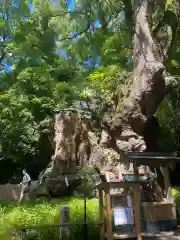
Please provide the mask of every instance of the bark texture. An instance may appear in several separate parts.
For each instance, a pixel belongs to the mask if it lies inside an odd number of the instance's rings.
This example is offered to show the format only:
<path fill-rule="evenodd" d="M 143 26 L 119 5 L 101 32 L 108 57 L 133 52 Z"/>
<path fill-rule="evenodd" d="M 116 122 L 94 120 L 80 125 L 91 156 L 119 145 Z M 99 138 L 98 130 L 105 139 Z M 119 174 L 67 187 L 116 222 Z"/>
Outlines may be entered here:
<path fill-rule="evenodd" d="M 118 108 L 113 122 L 112 129 L 120 132 L 116 136 L 117 145 L 121 150 L 136 151 L 143 151 L 147 149 L 146 143 L 144 139 L 144 133 L 149 127 L 149 123 L 153 117 L 159 104 L 167 93 L 170 87 L 174 85 L 175 81 L 167 72 L 164 64 L 167 56 L 166 55 L 167 51 L 163 51 L 159 43 L 153 35 L 151 29 L 151 21 L 154 3 L 156 1 L 150 0 L 137 0 L 132 2 L 134 17 L 134 28 L 133 51 L 133 61 L 134 63 L 133 80 L 130 93 L 127 99 L 125 100 L 123 114 L 118 114 Z M 124 149 L 122 148 L 123 144 L 127 147 Z"/>
<path fill-rule="evenodd" d="M 102 170 L 107 166 L 107 163 L 116 163 L 119 158 L 119 155 L 113 149 L 109 149 L 109 136 L 104 129 L 101 134 L 93 129 L 91 123 L 91 119 L 89 119 L 81 113 L 75 110 L 69 110 L 61 110 L 55 117 L 53 127 L 53 140 L 54 154 L 52 157 L 52 161 L 50 165 L 46 170 L 44 174 L 52 177 L 56 177 L 60 175 L 77 174 L 79 170 L 88 165 L 89 164 L 95 164 L 99 166 Z"/>
<path fill-rule="evenodd" d="M 57 175 L 61 174 L 72 173 L 70 174 L 76 173 L 78 165 L 80 167 L 84 166 L 84 164 L 88 164 L 89 157 L 91 152 L 90 142 L 88 138 L 88 120 L 76 111 L 60 111 L 60 113 L 55 116 L 54 129 L 54 151 L 55 149 L 54 155 L 52 158 L 53 162 L 52 167 L 52 171 L 53 175 Z"/>
<path fill-rule="evenodd" d="M 74 110 L 64 110 L 55 115 L 53 127 L 53 140 L 54 154 L 50 164 L 40 176 L 40 183 L 34 193 L 39 197 L 48 192 L 52 197 L 61 197 L 67 195 L 71 195 L 81 181 L 78 177 L 79 170 L 89 165 L 97 166 L 95 167 L 100 170 L 100 174 L 107 175 L 109 181 L 118 181 L 123 179 L 122 173 L 133 172 L 133 166 L 127 162 L 125 162 L 121 155 L 113 147 L 112 140 L 107 131 L 104 128 L 101 132 L 96 132 L 91 125 L 91 119 L 86 118 L 82 113 Z M 140 168 L 140 172 L 144 174 L 144 168 Z M 68 184 L 66 183 L 68 178 Z"/>

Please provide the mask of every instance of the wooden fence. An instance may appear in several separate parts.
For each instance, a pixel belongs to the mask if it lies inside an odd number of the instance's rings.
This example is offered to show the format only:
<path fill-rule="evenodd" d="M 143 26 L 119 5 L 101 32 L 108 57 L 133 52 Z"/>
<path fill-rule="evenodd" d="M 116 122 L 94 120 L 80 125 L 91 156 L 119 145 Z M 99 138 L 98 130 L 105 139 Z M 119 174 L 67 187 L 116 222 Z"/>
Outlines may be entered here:
<path fill-rule="evenodd" d="M 0 201 L 14 201 L 12 200 L 17 201 L 19 199 L 20 195 L 21 187 L 17 187 L 19 186 L 16 184 L 3 184 L 5 185 L 0 185 Z"/>

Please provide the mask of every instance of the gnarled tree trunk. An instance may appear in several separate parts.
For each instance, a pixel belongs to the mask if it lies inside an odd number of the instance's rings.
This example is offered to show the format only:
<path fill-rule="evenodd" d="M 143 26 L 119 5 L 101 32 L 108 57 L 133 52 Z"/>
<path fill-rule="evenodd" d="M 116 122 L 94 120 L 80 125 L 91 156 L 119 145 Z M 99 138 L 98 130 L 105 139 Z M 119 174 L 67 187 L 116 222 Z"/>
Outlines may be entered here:
<path fill-rule="evenodd" d="M 174 83 L 174 80 L 166 71 L 165 63 L 167 51 L 163 51 L 155 36 L 153 36 L 152 30 L 152 17 L 155 1 L 151 0 L 136 0 L 132 1 L 132 5 L 134 16 L 134 23 L 133 56 L 134 67 L 133 76 L 133 81 L 130 93 L 124 104 L 124 109 L 123 114 L 116 113 L 113 123 L 112 129 L 120 129 L 119 135 L 116 134 L 117 145 L 121 150 L 121 141 L 126 141 L 128 144 L 128 151 L 144 151 L 147 147 L 144 138 L 144 132 L 147 132 L 146 126 L 149 129 L 149 124 L 153 117 L 158 106 Z"/>
<path fill-rule="evenodd" d="M 157 138 L 158 124 L 154 116 L 158 106 L 169 90 L 174 85 L 175 81 L 167 72 L 165 64 L 168 57 L 168 49 L 172 46 L 173 36 L 174 33 L 168 36 L 167 45 L 162 47 L 161 40 L 157 38 L 158 28 L 152 33 L 152 19 L 153 9 L 156 2 L 153 0 L 134 0 L 132 2 L 132 6 L 134 17 L 133 59 L 134 66 L 133 75 L 133 81 L 130 93 L 124 104 L 124 109 L 122 114 L 116 113 L 111 129 L 115 131 L 116 144 L 121 151 L 127 150 L 130 151 L 157 151 L 159 150 Z M 163 178 L 159 169 L 157 169 L 158 175 L 158 185 L 160 185 L 163 191 Z M 172 22 L 168 24 L 169 20 L 164 23 L 172 27 Z M 167 12 L 174 17 L 175 14 Z M 126 149 L 121 148 L 125 145 Z M 167 16 L 166 12 L 163 16 Z M 163 25 L 161 22 L 159 26 Z M 119 134 L 116 134 L 118 130 Z M 161 189 L 158 186 L 157 189 Z"/>

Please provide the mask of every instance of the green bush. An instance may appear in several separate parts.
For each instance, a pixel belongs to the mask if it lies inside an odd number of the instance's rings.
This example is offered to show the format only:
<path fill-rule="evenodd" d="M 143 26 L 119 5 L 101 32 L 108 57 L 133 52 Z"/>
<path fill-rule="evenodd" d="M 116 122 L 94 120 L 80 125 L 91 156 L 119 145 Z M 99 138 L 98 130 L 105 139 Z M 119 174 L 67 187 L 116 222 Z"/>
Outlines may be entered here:
<path fill-rule="evenodd" d="M 174 200 L 176 204 L 176 209 L 177 219 L 180 219 L 180 188 L 178 187 L 172 189 L 172 193 Z"/>
<path fill-rule="evenodd" d="M 13 203 L 7 204 L 8 203 L 0 204 L 0 240 L 11 240 L 11 235 L 9 230 L 13 228 L 33 226 L 38 225 L 59 224 L 60 205 L 65 201 L 63 200 L 59 202 L 29 203 L 21 205 Z M 14 233 L 15 236 L 14 240 L 24 239 L 51 240 L 59 240 L 59 228 L 45 227 L 47 228 L 32 230 L 27 232 L 27 236 L 19 239 L 20 235 L 19 231 Z M 71 223 L 75 221 L 84 222 L 84 205 L 82 199 L 69 199 L 70 213 L 70 219 Z M 98 204 L 97 200 L 87 200 L 87 221 L 97 221 L 99 216 L 98 211 Z M 83 234 L 84 225 L 78 226 L 71 225 L 70 230 L 71 235 L 70 238 L 72 240 L 79 240 L 84 239 Z M 89 239 L 93 238 L 94 240 L 99 239 L 99 226 L 95 225 L 88 225 L 88 235 Z"/>

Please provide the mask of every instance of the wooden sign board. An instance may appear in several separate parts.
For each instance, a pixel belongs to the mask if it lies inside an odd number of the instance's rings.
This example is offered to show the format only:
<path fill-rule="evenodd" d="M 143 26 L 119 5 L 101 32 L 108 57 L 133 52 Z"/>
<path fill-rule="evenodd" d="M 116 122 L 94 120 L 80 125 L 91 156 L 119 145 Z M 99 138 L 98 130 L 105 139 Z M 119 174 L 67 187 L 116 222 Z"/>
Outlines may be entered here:
<path fill-rule="evenodd" d="M 68 224 L 70 220 L 70 209 L 68 205 L 61 205 L 60 210 L 60 225 L 63 224 L 61 225 L 65 224 Z M 68 226 L 64 226 L 60 227 L 60 234 L 59 239 L 64 239 L 69 237 L 69 230 Z"/>
<path fill-rule="evenodd" d="M 123 174 L 124 180 L 127 182 L 141 182 L 145 181 L 143 177 L 144 176 L 138 175 L 140 176 L 136 176 L 133 174 Z"/>

